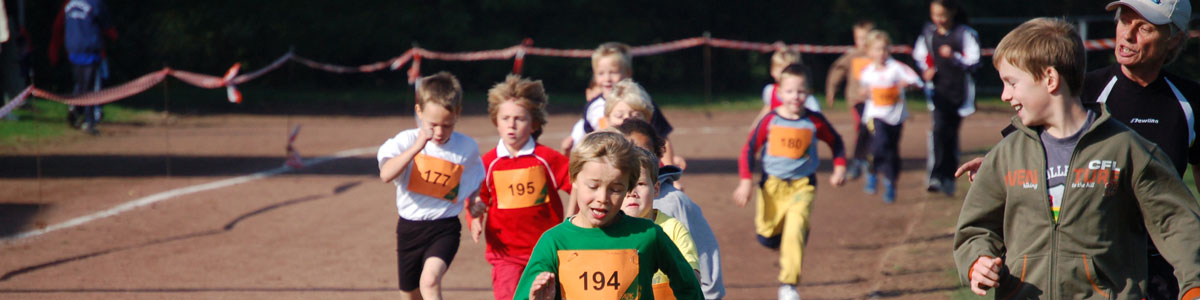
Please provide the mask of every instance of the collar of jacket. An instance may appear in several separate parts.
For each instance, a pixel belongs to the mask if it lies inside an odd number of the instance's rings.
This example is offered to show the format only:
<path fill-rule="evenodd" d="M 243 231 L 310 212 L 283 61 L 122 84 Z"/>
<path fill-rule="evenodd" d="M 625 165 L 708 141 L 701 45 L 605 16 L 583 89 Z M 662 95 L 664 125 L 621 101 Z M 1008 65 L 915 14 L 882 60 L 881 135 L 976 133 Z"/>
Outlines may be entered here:
<path fill-rule="evenodd" d="M 1110 115 L 1106 105 L 1102 103 L 1098 103 L 1098 107 L 1090 110 L 1087 105 L 1084 105 L 1085 112 L 1089 111 L 1098 113 L 1100 114 L 1085 131 L 1081 136 L 1086 136 L 1091 132 L 1097 129 L 1109 119 Z M 1023 124 L 1018 116 L 1013 116 L 1010 121 L 1013 126 L 1020 132 L 1029 137 L 1036 139 L 1040 141 L 1040 131 L 1043 128 L 1039 125 L 1036 130 L 1033 128 L 1028 127 Z"/>

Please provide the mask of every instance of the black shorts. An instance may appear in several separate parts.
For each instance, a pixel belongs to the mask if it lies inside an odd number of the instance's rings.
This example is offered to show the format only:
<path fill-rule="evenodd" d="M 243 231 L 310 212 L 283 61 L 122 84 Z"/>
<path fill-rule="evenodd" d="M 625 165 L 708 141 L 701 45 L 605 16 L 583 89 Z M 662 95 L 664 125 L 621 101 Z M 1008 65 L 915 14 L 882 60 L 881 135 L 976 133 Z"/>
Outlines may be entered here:
<path fill-rule="evenodd" d="M 461 225 L 458 218 L 450 218 L 428 221 L 413 221 L 399 218 L 396 229 L 398 266 L 399 288 L 403 291 L 412 291 L 418 289 L 425 260 L 431 257 L 437 257 L 441 259 L 449 266 L 455 256 L 459 246 L 461 235 Z"/>

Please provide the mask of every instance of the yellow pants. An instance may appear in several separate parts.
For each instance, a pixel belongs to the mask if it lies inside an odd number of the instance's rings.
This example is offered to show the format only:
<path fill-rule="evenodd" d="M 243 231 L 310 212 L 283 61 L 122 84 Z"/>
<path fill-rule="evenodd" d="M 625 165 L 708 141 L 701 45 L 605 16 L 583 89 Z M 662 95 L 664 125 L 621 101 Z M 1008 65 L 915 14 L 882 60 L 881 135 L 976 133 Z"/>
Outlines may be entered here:
<path fill-rule="evenodd" d="M 801 269 L 805 243 L 809 228 L 809 220 L 810 210 L 815 194 L 815 187 L 810 183 L 808 178 L 803 178 L 792 180 L 784 180 L 770 175 L 757 194 L 756 230 L 758 235 L 768 238 L 782 235 L 780 246 L 780 273 L 778 279 L 781 283 L 792 284 L 797 284 L 801 274 Z"/>

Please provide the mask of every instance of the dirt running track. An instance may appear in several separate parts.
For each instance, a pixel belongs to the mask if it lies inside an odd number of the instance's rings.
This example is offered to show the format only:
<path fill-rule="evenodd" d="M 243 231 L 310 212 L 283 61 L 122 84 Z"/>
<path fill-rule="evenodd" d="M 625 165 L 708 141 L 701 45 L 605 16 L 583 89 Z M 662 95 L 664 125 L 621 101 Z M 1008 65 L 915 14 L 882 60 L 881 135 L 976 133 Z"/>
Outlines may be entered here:
<path fill-rule="evenodd" d="M 107 125 L 101 137 L 76 136 L 43 145 L 0 149 L 0 234 L 7 236 L 50 227 L 152 195 L 278 168 L 282 163 L 286 135 L 293 124 L 304 124 L 296 146 L 306 158 L 324 157 L 349 149 L 364 149 L 360 154 L 242 183 L 179 195 L 73 226 L 26 238 L 0 241 L 0 298 L 243 299 L 383 299 L 396 297 L 394 185 L 378 182 L 374 146 L 415 123 L 411 117 L 279 116 L 219 115 L 174 117 L 169 125 Z M 904 128 L 902 154 L 905 160 L 897 204 L 887 205 L 861 192 L 862 179 L 837 189 L 828 185 L 828 160 L 822 168 L 800 292 L 805 299 L 942 299 L 956 289 L 951 252 L 952 228 L 968 184 L 960 180 L 958 199 L 926 193 L 922 188 L 928 114 L 916 111 Z M 670 110 L 665 113 L 678 129 L 672 138 L 690 164 L 683 181 L 690 196 L 702 206 L 720 241 L 729 299 L 772 299 L 776 295 L 777 253 L 757 245 L 753 233 L 753 207 L 739 208 L 729 198 L 737 182 L 736 159 L 754 112 L 725 112 L 709 115 L 702 111 Z M 491 299 L 489 266 L 483 259 L 483 247 L 465 235 L 461 248 L 443 283 L 447 299 Z M 984 149 L 999 140 L 997 130 L 1007 123 L 1010 112 L 980 112 L 967 120 L 962 132 L 965 151 Z M 495 130 L 485 116 L 467 116 L 456 129 L 477 138 L 483 152 L 496 146 Z M 542 143 L 555 146 L 576 116 L 554 115 Z M 849 143 L 853 124 L 845 110 L 830 113 L 831 120 Z M 827 147 L 821 146 L 822 157 L 828 157 Z"/>

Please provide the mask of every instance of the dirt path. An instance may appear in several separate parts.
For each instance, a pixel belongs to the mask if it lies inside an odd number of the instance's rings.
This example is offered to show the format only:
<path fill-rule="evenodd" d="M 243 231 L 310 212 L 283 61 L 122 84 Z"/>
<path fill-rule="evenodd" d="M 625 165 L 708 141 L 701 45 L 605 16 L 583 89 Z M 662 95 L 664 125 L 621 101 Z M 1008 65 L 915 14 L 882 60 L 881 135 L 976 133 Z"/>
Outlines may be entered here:
<path fill-rule="evenodd" d="M 396 297 L 394 187 L 378 181 L 373 149 L 368 153 L 230 186 L 176 196 L 76 226 L 0 244 L 0 298 L 276 298 L 351 299 Z M 281 166 L 287 131 L 296 124 L 304 124 L 296 145 L 305 157 L 329 156 L 343 150 L 378 146 L 383 140 L 414 124 L 411 117 L 364 117 L 223 115 L 179 118 L 169 126 L 109 125 L 101 138 L 81 137 L 24 149 L 0 149 L 0 233 L 6 235 L 44 228 L 159 193 L 241 176 Z M 925 134 L 929 115 L 917 112 L 905 127 L 901 153 L 905 160 L 897 204 L 887 205 L 861 192 L 861 180 L 836 189 L 826 182 L 828 166 L 821 172 L 801 290 L 804 299 L 861 299 L 870 297 L 906 299 L 946 298 L 958 286 L 953 279 L 951 248 L 952 230 L 961 200 L 927 193 L 923 189 Z M 736 156 L 754 112 L 726 112 L 710 115 L 700 111 L 671 110 L 666 113 L 678 129 L 672 138 L 679 152 L 690 160 L 684 179 L 688 194 L 703 207 L 722 247 L 729 299 L 774 299 L 777 253 L 759 246 L 753 235 L 753 207 L 739 208 L 728 199 L 736 182 Z M 483 259 L 483 247 L 466 237 L 444 283 L 447 299 L 490 299 L 490 266 Z M 964 150 L 984 148 L 998 141 L 998 129 L 1007 123 L 1009 112 L 992 112 L 973 115 L 963 127 Z M 485 116 L 467 116 L 456 129 L 478 139 L 483 152 L 495 146 L 495 132 Z M 555 146 L 575 116 L 554 115 L 542 143 Z M 848 114 L 838 111 L 828 116 L 848 141 L 853 127 Z M 967 185 L 960 181 L 959 198 L 965 195 Z"/>

